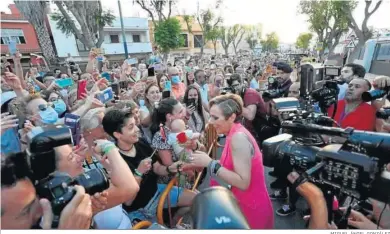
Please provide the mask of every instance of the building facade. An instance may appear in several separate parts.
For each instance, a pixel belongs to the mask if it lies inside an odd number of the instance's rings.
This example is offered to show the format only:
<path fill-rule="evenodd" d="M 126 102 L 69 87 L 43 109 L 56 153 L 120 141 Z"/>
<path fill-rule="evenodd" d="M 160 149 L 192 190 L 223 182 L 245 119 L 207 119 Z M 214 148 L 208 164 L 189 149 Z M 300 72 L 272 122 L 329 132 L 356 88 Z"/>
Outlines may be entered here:
<path fill-rule="evenodd" d="M 126 17 L 123 20 L 127 47 L 129 55 L 134 56 L 145 55 L 152 52 L 152 48 L 149 36 L 148 20 L 146 18 Z M 52 20 L 49 15 L 49 22 L 53 37 L 58 57 L 60 58 L 64 58 L 68 57 L 68 53 L 72 56 L 75 61 L 86 61 L 90 50 L 73 35 L 68 36 L 62 33 L 56 26 L 56 22 Z M 123 59 L 125 53 L 120 21 L 118 16 L 113 22 L 111 26 L 104 27 L 104 41 L 101 47 L 105 51 L 105 56 L 112 60 Z"/>
<path fill-rule="evenodd" d="M 184 46 L 171 51 L 171 53 L 175 53 L 194 54 L 200 53 L 201 47 L 200 43 L 203 39 L 203 32 L 200 25 L 194 20 L 191 25 L 192 33 L 188 32 L 188 28 L 183 16 L 178 15 L 174 17 L 179 20 L 181 27 L 181 35 L 184 40 Z M 211 42 L 207 42 L 204 48 L 204 53 L 210 54 L 214 54 L 214 47 Z M 150 19 L 149 24 L 149 31 L 150 37 L 152 42 L 154 42 L 154 26 L 152 21 Z M 219 42 L 217 42 L 217 52 L 220 53 L 222 48 Z"/>
<path fill-rule="evenodd" d="M 10 41 L 15 41 L 17 49 L 19 50 L 23 57 L 29 57 L 29 54 L 32 53 L 38 54 L 42 52 L 41 51 L 36 34 L 34 28 L 28 21 L 19 11 L 14 4 L 10 4 L 9 9 L 11 10 L 11 14 L 7 14 L 3 12 L 1 12 L 0 26 L 1 30 L 1 55 L 9 55 L 9 47 Z"/>

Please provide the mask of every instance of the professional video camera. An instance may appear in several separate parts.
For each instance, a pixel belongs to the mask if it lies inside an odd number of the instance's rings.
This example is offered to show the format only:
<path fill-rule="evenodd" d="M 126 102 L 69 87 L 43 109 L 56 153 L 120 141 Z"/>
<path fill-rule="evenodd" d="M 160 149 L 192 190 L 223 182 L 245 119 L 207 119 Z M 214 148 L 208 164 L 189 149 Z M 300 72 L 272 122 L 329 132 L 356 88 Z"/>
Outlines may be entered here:
<path fill-rule="evenodd" d="M 310 94 L 310 96 L 314 102 L 318 102 L 322 112 L 325 113 L 328 108 L 332 105 L 337 103 L 339 90 L 338 86 L 336 81 L 329 80 L 327 81 L 326 81 L 322 88 L 317 89 L 312 91 Z"/>
<path fill-rule="evenodd" d="M 390 107 L 385 107 L 387 108 L 383 108 L 383 110 L 380 110 L 376 112 L 376 117 L 380 119 L 385 119 L 386 121 L 386 119 L 390 118 Z"/>
<path fill-rule="evenodd" d="M 368 102 L 373 101 L 380 98 L 385 97 L 383 96 L 387 95 L 387 98 L 390 102 L 390 86 L 389 86 L 384 89 L 377 89 L 371 90 L 362 94 L 362 99 L 364 102 Z"/>
<path fill-rule="evenodd" d="M 386 171 L 385 167 L 390 161 L 390 134 L 359 131 L 350 128 L 344 129 L 328 127 L 324 127 L 312 124 L 304 124 L 287 121 L 282 123 L 282 128 L 291 131 L 293 135 L 287 134 L 279 135 L 268 139 L 263 142 L 263 162 L 265 166 L 273 167 L 275 164 L 280 162 L 284 157 L 288 157 L 292 167 L 302 172 L 305 170 L 310 179 L 322 188 L 326 187 L 334 191 L 340 192 L 362 201 L 370 197 L 386 203 L 390 202 L 390 172 Z M 340 144 L 328 145 L 322 148 L 316 147 L 299 139 L 298 135 L 311 133 L 342 137 L 346 138 L 346 142 L 340 146 Z"/>
<path fill-rule="evenodd" d="M 27 158 L 25 160 L 31 172 L 33 181 L 39 197 L 48 199 L 51 203 L 54 216 L 52 227 L 57 227 L 59 222 L 59 216 L 64 208 L 72 199 L 76 192 L 73 188 L 73 185 L 80 185 L 84 187 L 86 192 L 91 195 L 103 191 L 109 187 L 109 182 L 107 177 L 103 171 L 99 169 L 93 169 L 74 178 L 72 178 L 67 174 L 55 172 L 57 160 L 54 148 L 64 145 L 72 145 L 73 142 L 71 130 L 65 126 L 55 125 L 57 126 L 39 127 L 33 128 L 27 136 L 28 140 Z"/>

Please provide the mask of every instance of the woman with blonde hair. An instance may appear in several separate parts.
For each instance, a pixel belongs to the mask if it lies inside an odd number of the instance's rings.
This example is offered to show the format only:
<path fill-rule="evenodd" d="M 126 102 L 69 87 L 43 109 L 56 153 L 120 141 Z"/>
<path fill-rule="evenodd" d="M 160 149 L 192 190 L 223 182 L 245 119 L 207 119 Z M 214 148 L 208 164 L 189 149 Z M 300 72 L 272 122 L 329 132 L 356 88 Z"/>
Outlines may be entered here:
<path fill-rule="evenodd" d="M 243 102 L 240 96 L 231 94 L 217 96 L 210 101 L 210 116 L 209 123 L 213 125 L 218 134 L 223 134 L 227 136 L 225 146 L 220 161 L 212 160 L 206 153 L 197 151 L 191 155 L 189 159 L 191 164 L 195 167 L 207 167 L 208 171 L 212 178 L 210 185 L 215 186 L 219 185 L 216 178 L 223 181 L 231 186 L 231 190 L 237 200 L 242 211 L 252 229 L 270 229 L 274 227 L 273 209 L 266 186 L 262 158 L 262 154 L 255 139 L 247 129 L 240 123 L 242 120 Z"/>

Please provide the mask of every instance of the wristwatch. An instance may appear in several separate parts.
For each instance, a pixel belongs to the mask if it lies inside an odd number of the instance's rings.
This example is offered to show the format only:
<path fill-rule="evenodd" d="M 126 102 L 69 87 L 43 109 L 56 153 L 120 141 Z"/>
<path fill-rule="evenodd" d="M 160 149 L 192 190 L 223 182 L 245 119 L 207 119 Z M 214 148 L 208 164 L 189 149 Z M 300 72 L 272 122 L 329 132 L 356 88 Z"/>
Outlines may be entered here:
<path fill-rule="evenodd" d="M 222 166 L 219 162 L 216 162 L 214 167 L 213 174 L 216 175 L 217 175 L 217 174 L 219 170 Z"/>

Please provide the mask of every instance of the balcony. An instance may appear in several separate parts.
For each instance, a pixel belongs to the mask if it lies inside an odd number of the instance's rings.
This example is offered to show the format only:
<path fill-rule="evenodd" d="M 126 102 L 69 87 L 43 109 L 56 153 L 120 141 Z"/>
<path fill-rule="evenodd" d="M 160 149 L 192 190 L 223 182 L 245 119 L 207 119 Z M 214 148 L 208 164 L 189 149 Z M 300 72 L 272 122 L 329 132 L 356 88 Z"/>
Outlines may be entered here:
<path fill-rule="evenodd" d="M 151 53 L 152 51 L 152 47 L 150 42 L 146 42 L 142 43 L 127 43 L 127 47 L 128 51 L 129 54 L 142 53 Z M 102 43 L 102 48 L 104 48 L 105 54 L 124 54 L 124 50 L 123 43 L 112 43 L 108 44 L 104 43 L 103 45 Z"/>

